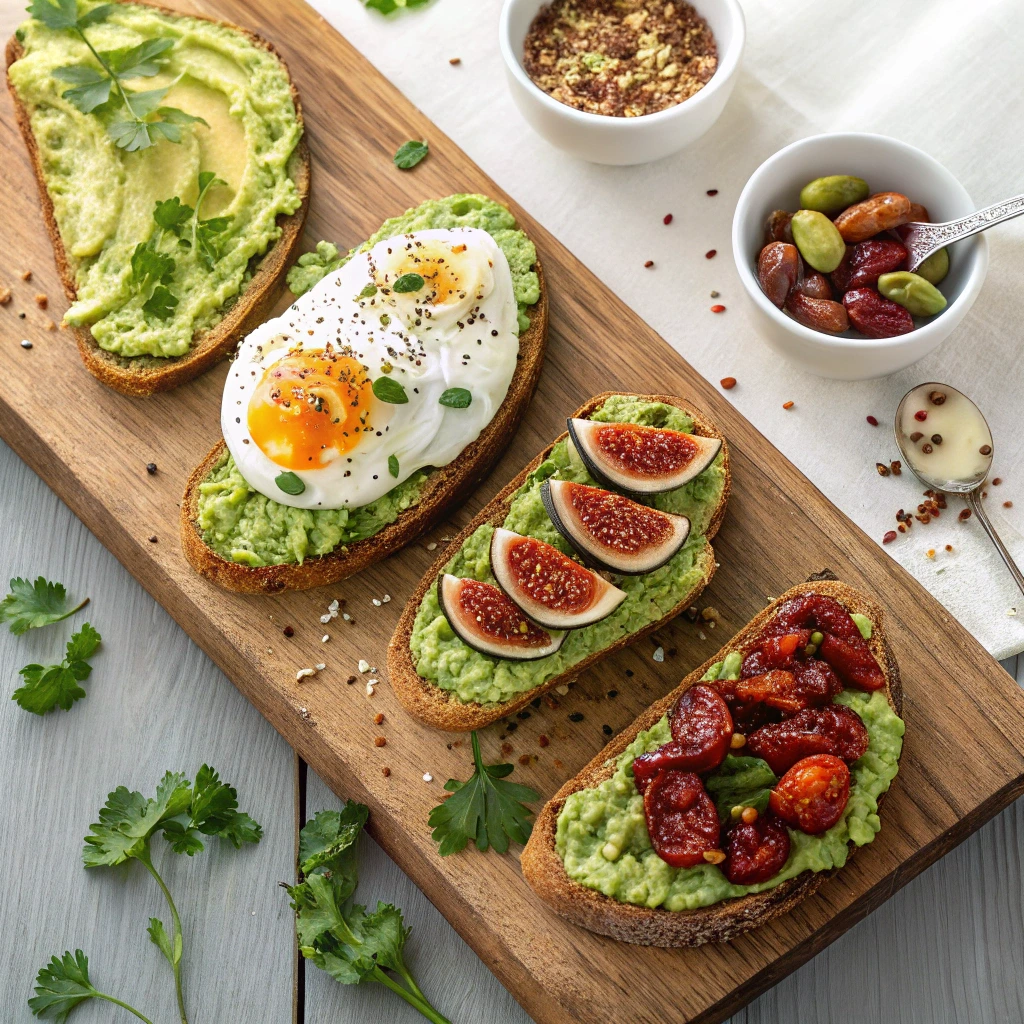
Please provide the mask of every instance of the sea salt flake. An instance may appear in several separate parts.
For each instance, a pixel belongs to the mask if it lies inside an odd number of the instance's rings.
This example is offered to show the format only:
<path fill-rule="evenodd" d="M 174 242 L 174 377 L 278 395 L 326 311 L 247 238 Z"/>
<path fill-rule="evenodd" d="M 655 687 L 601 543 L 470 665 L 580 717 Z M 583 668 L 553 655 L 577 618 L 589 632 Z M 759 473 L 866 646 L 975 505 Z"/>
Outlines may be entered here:
<path fill-rule="evenodd" d="M 653 660 L 660 663 L 664 661 L 664 648 L 660 646 L 655 649 L 653 653 Z"/>

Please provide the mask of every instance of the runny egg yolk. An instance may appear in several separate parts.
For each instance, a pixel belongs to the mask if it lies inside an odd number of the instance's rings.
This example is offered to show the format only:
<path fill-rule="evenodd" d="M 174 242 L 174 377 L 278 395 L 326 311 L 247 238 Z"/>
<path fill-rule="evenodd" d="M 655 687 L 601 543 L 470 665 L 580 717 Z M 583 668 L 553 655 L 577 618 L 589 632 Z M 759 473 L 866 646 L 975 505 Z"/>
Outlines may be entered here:
<path fill-rule="evenodd" d="M 317 469 L 358 445 L 364 432 L 370 429 L 369 412 L 372 400 L 371 383 L 361 363 L 351 357 L 320 351 L 290 353 L 267 369 L 250 399 L 247 417 L 249 432 L 254 442 L 272 462 L 288 470 Z"/>
<path fill-rule="evenodd" d="M 451 307 L 483 297 L 482 272 L 478 254 L 469 251 L 466 244 L 453 245 L 435 240 L 425 240 L 407 244 L 384 260 L 376 275 L 378 287 L 390 288 L 400 278 L 406 275 L 418 275 L 424 279 L 423 287 L 407 294 L 409 301 L 436 307 Z"/>

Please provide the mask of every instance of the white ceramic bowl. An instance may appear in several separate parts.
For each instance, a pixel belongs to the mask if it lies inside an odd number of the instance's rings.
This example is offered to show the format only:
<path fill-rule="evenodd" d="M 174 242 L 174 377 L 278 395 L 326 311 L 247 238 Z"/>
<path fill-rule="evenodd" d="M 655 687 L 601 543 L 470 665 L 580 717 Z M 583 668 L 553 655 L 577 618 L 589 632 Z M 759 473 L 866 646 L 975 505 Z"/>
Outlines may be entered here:
<path fill-rule="evenodd" d="M 552 98 L 534 84 L 521 65 L 527 31 L 545 0 L 505 0 L 500 19 L 499 42 L 513 99 L 528 123 L 547 141 L 577 157 L 600 164 L 627 165 L 651 162 L 680 150 L 707 132 L 719 117 L 735 84 L 745 40 L 744 16 L 737 0 L 695 0 L 694 6 L 706 20 L 716 39 L 720 63 L 712 79 L 694 96 L 670 108 L 647 115 L 631 118 L 593 114 L 577 110 Z"/>
<path fill-rule="evenodd" d="M 869 339 L 851 330 L 838 336 L 812 330 L 796 322 L 768 300 L 761 289 L 756 274 L 757 257 L 764 243 L 764 221 L 774 209 L 796 210 L 800 188 L 820 175 L 849 174 L 865 178 L 873 192 L 898 190 L 926 207 L 933 222 L 952 220 L 974 211 L 977 207 L 959 181 L 941 164 L 917 148 L 885 136 L 861 133 L 817 135 L 792 144 L 770 157 L 751 175 L 738 200 L 732 224 L 733 253 L 739 276 L 754 306 L 763 336 L 778 352 L 816 374 L 834 379 L 854 380 L 882 377 L 907 367 L 935 349 L 950 335 L 974 302 L 984 282 L 988 264 L 988 246 L 983 234 L 958 242 L 950 250 L 950 273 L 939 286 L 949 305 L 937 316 L 920 321 L 914 332 L 887 339 Z"/>

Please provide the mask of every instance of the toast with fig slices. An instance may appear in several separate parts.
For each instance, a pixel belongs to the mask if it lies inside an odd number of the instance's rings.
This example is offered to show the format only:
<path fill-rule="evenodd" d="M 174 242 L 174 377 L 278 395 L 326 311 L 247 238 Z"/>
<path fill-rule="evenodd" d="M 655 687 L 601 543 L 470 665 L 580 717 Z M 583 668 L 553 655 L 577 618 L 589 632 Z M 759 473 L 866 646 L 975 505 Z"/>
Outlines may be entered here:
<path fill-rule="evenodd" d="M 144 355 L 128 357 L 100 348 L 88 326 L 69 326 L 85 366 L 93 376 L 116 391 L 134 397 L 142 397 L 175 388 L 209 370 L 229 355 L 238 340 L 269 316 L 284 287 L 286 273 L 297 257 L 309 204 L 311 168 L 309 150 L 303 134 L 292 153 L 287 170 L 302 201 L 294 213 L 278 215 L 279 236 L 262 255 L 254 257 L 248 265 L 252 275 L 242 291 L 223 307 L 223 318 L 212 327 L 196 334 L 186 355 L 171 357 Z M 27 149 L 38 189 L 44 225 L 52 247 L 58 275 L 69 303 L 77 299 L 76 262 L 66 248 L 56 217 L 54 203 L 45 181 L 43 157 L 32 128 L 30 108 L 20 98 L 8 74 L 8 85 L 16 120 Z M 133 5 L 148 7 L 168 17 L 203 21 L 227 28 L 273 56 L 288 75 L 288 69 L 274 45 L 247 29 L 219 19 L 192 13 L 187 15 L 150 0 L 131 0 Z M 8 68 L 26 54 L 16 35 L 6 45 L 6 64 Z M 298 90 L 291 82 L 291 97 L 299 127 L 304 125 Z"/>
<path fill-rule="evenodd" d="M 686 416 L 691 424 L 689 432 L 698 441 L 705 439 L 715 442 L 717 455 L 704 472 L 714 471 L 715 499 L 702 509 L 705 524 L 686 541 L 693 544 L 692 585 L 683 593 L 678 593 L 662 614 L 600 646 L 549 677 L 502 700 L 481 702 L 460 699 L 455 692 L 420 674 L 412 642 L 422 604 L 436 598 L 435 586 L 480 527 L 492 532 L 505 526 L 514 501 L 536 483 L 538 472 L 552 481 L 558 474 L 550 471 L 552 452 L 575 451 L 567 442 L 568 432 L 559 436 L 508 483 L 450 544 L 426 574 L 404 608 L 387 651 L 390 683 L 403 707 L 415 717 L 441 730 L 462 731 L 477 729 L 525 707 L 539 695 L 577 677 L 581 671 L 624 646 L 646 636 L 690 606 L 713 576 L 717 563 L 710 543 L 723 520 L 731 485 L 727 443 L 713 423 L 684 400 L 671 396 L 606 392 L 591 399 L 572 414 L 571 420 L 587 421 L 611 400 L 641 403 Z M 496 669 L 524 664 L 491 657 Z M 485 657 L 468 645 L 457 656 Z M 657 571 L 671 575 L 675 564 L 673 559 Z M 645 581 L 652 576 L 630 576 L 623 579 Z M 591 475 L 585 479 L 592 485 L 598 481 Z M 545 516 L 545 529 L 552 526 Z"/>
<path fill-rule="evenodd" d="M 885 680 L 883 694 L 896 717 L 902 714 L 903 694 L 899 671 L 888 638 L 882 609 L 864 594 L 841 582 L 828 569 L 777 598 L 727 643 L 717 654 L 688 675 L 677 688 L 658 701 L 606 745 L 592 761 L 561 787 L 540 811 L 520 862 L 527 883 L 555 912 L 581 927 L 630 943 L 670 947 L 727 941 L 786 913 L 817 890 L 832 872 L 806 870 L 772 888 L 725 899 L 694 910 L 674 910 L 624 902 L 584 885 L 569 876 L 557 846 L 558 820 L 569 796 L 580 791 L 594 789 L 617 772 L 617 760 L 641 733 L 654 727 L 688 689 L 702 681 L 710 669 L 731 651 L 740 651 L 753 642 L 789 599 L 811 593 L 834 598 L 850 612 L 866 615 L 874 627 L 867 643 Z M 851 840 L 848 849 L 851 856 L 856 847 Z M 877 802 L 884 801 L 884 789 Z"/>

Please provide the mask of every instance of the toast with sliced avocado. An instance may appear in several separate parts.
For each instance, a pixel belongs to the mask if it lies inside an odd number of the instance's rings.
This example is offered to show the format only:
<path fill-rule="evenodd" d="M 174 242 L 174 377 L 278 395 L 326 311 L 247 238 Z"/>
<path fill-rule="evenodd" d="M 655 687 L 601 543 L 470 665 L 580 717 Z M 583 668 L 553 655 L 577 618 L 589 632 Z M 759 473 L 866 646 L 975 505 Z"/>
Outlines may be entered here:
<path fill-rule="evenodd" d="M 504 205 L 481 195 L 461 194 L 427 201 L 388 221 L 367 241 L 345 253 L 324 241 L 289 272 L 289 284 L 299 299 L 279 318 L 261 326 L 242 342 L 226 383 L 221 420 L 223 437 L 190 475 L 181 504 L 180 530 L 184 553 L 195 570 L 224 588 L 245 593 L 268 593 L 321 586 L 339 581 L 392 554 L 436 523 L 454 503 L 465 499 L 504 450 L 536 389 L 545 351 L 549 299 L 535 246 Z M 449 281 L 469 282 L 474 264 L 487 281 L 468 293 L 460 285 L 439 294 L 433 267 Z M 408 261 L 413 270 L 385 283 L 388 261 Z M 302 448 L 312 438 L 311 461 L 274 462 Z M 294 371 L 303 387 L 301 399 L 278 384 Z M 269 403 L 262 401 L 261 378 L 271 382 Z M 328 441 L 338 446 L 326 460 L 321 454 Z M 340 309 L 351 310 L 339 328 Z"/>
<path fill-rule="evenodd" d="M 871 842 L 881 827 L 878 808 L 898 770 L 903 735 L 901 682 L 881 607 L 858 591 L 825 572 L 773 601 L 717 653 L 616 737 L 542 808 L 520 860 L 525 878 L 538 895 L 560 915 L 580 926 L 626 942 L 662 946 L 685 946 L 727 940 L 789 911 L 812 893 L 861 846 Z"/>
<path fill-rule="evenodd" d="M 282 59 L 270 43 L 243 28 L 145 2 L 100 4 L 92 0 L 33 0 L 31 15 L 7 45 L 7 78 L 16 116 L 38 185 L 44 222 L 70 307 L 64 317 L 89 371 L 105 384 L 127 395 L 143 396 L 178 386 L 224 359 L 241 335 L 266 318 L 280 293 L 299 244 L 308 204 L 310 167 L 298 94 Z"/>
<path fill-rule="evenodd" d="M 480 512 L 443 553 L 410 598 L 388 648 L 389 679 L 398 698 L 409 713 L 435 727 L 450 730 L 473 730 L 508 715 L 616 650 L 643 637 L 691 605 L 716 570 L 711 542 L 723 519 L 730 487 L 728 447 L 715 426 L 686 402 L 673 396 L 607 393 L 594 397 L 569 417 L 569 430 L 545 449 Z"/>

